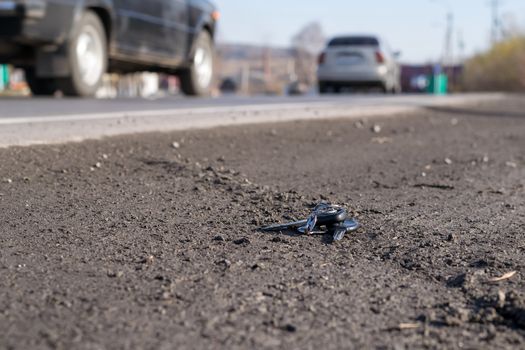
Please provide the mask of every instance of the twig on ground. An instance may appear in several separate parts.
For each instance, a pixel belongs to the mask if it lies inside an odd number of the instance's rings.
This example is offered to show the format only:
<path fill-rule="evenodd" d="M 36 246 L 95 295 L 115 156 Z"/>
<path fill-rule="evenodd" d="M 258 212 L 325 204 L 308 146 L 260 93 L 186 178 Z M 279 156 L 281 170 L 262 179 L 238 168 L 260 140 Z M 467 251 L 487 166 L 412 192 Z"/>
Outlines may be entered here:
<path fill-rule="evenodd" d="M 517 272 L 518 271 L 510 271 L 499 277 L 492 278 L 488 281 L 492 283 L 498 282 L 509 279 L 514 276 Z"/>

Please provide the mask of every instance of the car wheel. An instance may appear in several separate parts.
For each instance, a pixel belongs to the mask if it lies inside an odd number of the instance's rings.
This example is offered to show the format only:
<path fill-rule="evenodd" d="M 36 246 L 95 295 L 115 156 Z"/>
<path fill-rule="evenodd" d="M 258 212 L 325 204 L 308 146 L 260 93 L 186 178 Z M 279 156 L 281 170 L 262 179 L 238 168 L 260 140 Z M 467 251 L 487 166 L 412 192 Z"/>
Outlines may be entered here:
<path fill-rule="evenodd" d="M 214 55 L 213 44 L 211 36 L 207 31 L 203 31 L 199 35 L 196 40 L 194 49 L 192 53 L 190 66 L 182 71 L 179 76 L 181 83 L 181 89 L 186 95 L 197 96 L 202 96 L 207 95 L 210 93 L 214 70 Z"/>
<path fill-rule="evenodd" d="M 25 79 L 31 91 L 34 96 L 47 96 L 54 95 L 57 89 L 57 85 L 55 80 L 50 78 L 38 78 L 36 75 L 35 69 L 32 67 L 24 69 L 25 73 Z"/>
<path fill-rule="evenodd" d="M 392 90 L 392 94 L 400 94 L 402 91 L 402 89 L 400 85 L 399 84 L 395 84 Z"/>
<path fill-rule="evenodd" d="M 329 92 L 329 90 L 330 86 L 327 83 L 323 82 L 319 82 L 318 85 L 318 92 L 321 94 L 325 94 Z"/>
<path fill-rule="evenodd" d="M 68 62 L 70 66 L 71 75 L 67 78 L 59 79 L 59 85 L 62 91 L 65 95 L 90 97 L 95 95 L 102 82 L 103 76 L 107 69 L 108 62 L 107 43 L 106 34 L 102 23 L 98 16 L 89 10 L 83 14 L 81 18 L 75 25 L 68 46 Z"/>

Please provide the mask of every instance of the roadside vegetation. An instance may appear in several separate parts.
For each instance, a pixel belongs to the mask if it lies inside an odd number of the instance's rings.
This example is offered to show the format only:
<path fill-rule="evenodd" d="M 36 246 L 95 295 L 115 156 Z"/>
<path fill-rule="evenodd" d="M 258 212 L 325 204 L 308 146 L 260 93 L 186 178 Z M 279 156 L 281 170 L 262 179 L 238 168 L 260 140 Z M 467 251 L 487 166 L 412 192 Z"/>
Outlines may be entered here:
<path fill-rule="evenodd" d="M 525 91 L 525 35 L 522 34 L 511 37 L 497 43 L 487 52 L 476 55 L 465 63 L 463 79 L 463 89 L 469 91 Z"/>

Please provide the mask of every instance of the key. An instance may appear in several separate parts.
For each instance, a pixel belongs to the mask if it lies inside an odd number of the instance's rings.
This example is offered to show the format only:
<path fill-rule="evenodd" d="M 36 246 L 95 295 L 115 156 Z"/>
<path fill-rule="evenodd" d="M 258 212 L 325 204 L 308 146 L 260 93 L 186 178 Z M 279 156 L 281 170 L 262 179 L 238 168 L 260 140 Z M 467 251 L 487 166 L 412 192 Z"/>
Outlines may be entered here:
<path fill-rule="evenodd" d="M 303 226 L 307 223 L 307 220 L 298 220 L 300 221 L 296 221 L 282 224 L 275 224 L 260 228 L 262 229 L 260 230 L 267 232 L 271 232 L 284 231 L 292 229 L 296 229 Z"/>
<path fill-rule="evenodd" d="M 327 203 L 322 202 L 322 203 L 317 204 L 310 215 L 309 215 L 307 219 L 306 224 L 298 229 L 300 233 L 307 234 L 311 234 L 315 227 L 317 223 L 317 216 L 323 212 L 327 213 L 331 210 L 336 208 L 331 206 Z"/>
<path fill-rule="evenodd" d="M 270 232 L 291 230 L 294 229 L 298 229 L 302 233 L 311 233 L 316 226 L 328 226 L 334 224 L 343 222 L 348 215 L 346 210 L 339 206 L 334 206 L 323 203 L 324 204 L 316 206 L 316 207 L 308 219 L 302 220 L 281 224 L 276 224 L 260 228 L 263 231 Z M 309 231 L 305 230 L 309 228 Z"/>
<path fill-rule="evenodd" d="M 339 206 L 331 205 L 327 203 L 322 202 L 317 205 L 309 216 L 305 225 L 298 228 L 298 232 L 305 234 L 312 234 L 316 226 L 328 226 L 338 222 L 342 222 L 346 218 L 347 214 L 346 210 Z"/>
<path fill-rule="evenodd" d="M 354 219 L 345 219 L 343 222 L 336 224 L 331 227 L 333 238 L 333 242 L 342 240 L 345 234 L 356 230 L 359 228 L 359 223 Z"/>

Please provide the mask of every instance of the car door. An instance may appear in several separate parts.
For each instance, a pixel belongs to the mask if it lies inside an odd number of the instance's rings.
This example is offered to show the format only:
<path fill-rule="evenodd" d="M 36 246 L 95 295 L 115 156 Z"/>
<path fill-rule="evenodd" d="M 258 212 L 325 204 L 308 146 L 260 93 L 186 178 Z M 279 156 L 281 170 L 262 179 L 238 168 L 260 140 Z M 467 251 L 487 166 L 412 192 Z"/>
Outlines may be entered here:
<path fill-rule="evenodd" d="M 167 42 L 169 31 L 169 24 L 166 18 L 166 12 L 171 10 L 170 4 L 172 0 L 114 0 L 116 11 L 117 32 L 116 33 L 116 43 L 117 51 L 121 53 L 137 55 L 134 57 L 139 60 L 150 60 L 157 57 L 164 58 L 168 58 L 171 54 L 170 46 Z"/>
<path fill-rule="evenodd" d="M 190 12 L 189 0 L 164 0 L 166 3 L 166 11 L 164 14 L 164 19 L 166 23 L 168 23 L 166 35 L 167 35 L 167 40 L 166 42 L 169 46 L 169 50 L 173 61 L 181 61 L 185 58 L 187 49 L 189 34 L 189 10 Z"/>

